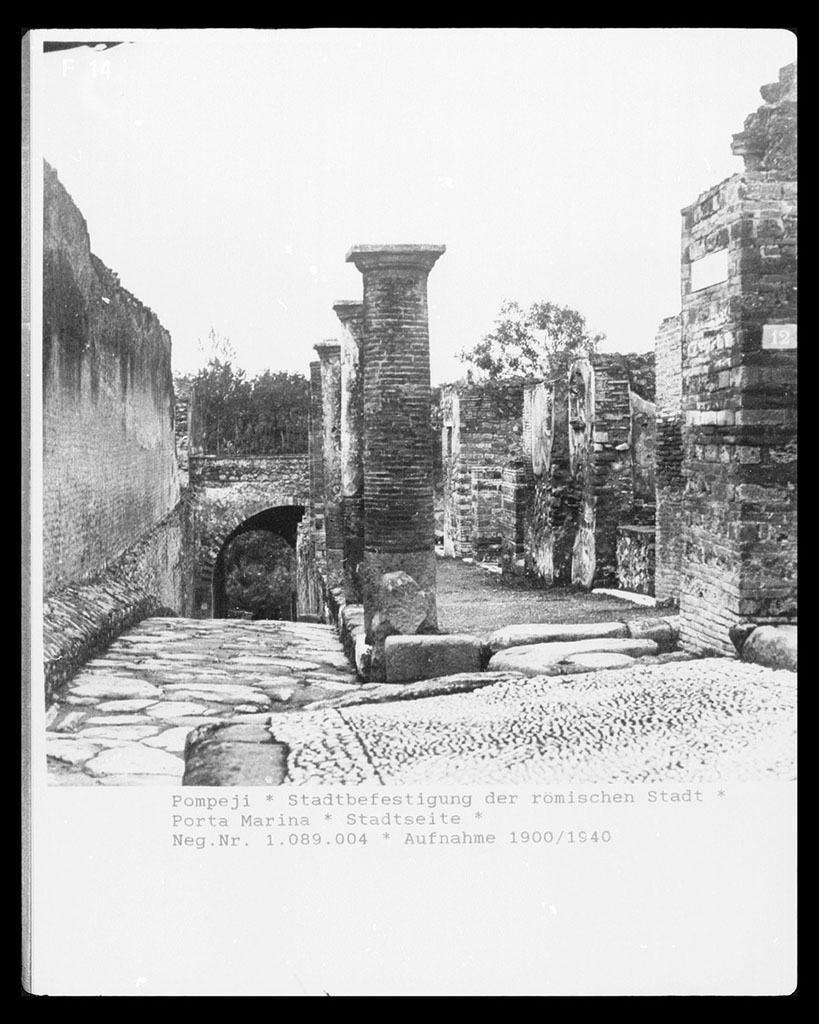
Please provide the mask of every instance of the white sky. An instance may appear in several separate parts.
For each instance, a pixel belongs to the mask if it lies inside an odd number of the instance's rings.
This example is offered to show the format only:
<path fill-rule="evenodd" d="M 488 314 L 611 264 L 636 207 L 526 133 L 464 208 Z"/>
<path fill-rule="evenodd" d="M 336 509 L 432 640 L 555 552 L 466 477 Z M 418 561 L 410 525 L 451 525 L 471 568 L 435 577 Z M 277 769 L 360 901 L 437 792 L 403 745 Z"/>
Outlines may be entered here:
<path fill-rule="evenodd" d="M 762 101 L 758 90 L 796 57 L 796 37 L 781 30 L 319 29 L 309 30 L 54 31 L 38 38 L 135 39 L 134 43 L 100 53 L 83 48 L 36 57 L 34 125 L 46 157 L 86 217 L 93 250 L 159 318 L 172 334 L 175 370 L 185 372 L 204 362 L 197 344 L 212 328 L 231 339 L 240 365 L 253 375 L 267 369 L 307 373 L 315 342 L 339 336 L 333 301 L 361 298 L 361 275 L 343 257 L 353 243 L 444 242 L 448 249 L 429 276 L 432 381 L 456 379 L 464 370 L 453 354 L 491 329 L 502 301 L 548 299 L 580 309 L 592 329 L 607 333 L 609 352 L 651 349 L 658 321 L 679 311 L 680 210 L 705 189 L 743 168 L 730 149 L 731 137 Z"/>

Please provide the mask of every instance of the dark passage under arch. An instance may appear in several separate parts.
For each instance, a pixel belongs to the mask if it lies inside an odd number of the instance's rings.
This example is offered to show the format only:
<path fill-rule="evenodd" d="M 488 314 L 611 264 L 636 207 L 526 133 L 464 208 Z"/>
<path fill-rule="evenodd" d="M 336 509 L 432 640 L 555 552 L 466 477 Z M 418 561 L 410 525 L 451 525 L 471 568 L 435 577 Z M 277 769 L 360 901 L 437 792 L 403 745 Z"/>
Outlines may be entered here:
<path fill-rule="evenodd" d="M 276 615 L 262 614 L 251 617 L 275 617 L 295 620 L 297 616 L 296 597 L 296 580 L 295 557 L 297 527 L 304 514 L 304 506 L 300 505 L 272 507 L 246 519 L 225 538 L 215 562 L 212 582 L 213 618 L 227 618 L 230 611 L 227 605 L 226 594 L 226 556 L 234 540 L 245 534 L 262 532 L 284 540 L 292 551 L 292 558 L 287 558 L 291 568 L 292 583 L 290 599 L 284 607 Z"/>

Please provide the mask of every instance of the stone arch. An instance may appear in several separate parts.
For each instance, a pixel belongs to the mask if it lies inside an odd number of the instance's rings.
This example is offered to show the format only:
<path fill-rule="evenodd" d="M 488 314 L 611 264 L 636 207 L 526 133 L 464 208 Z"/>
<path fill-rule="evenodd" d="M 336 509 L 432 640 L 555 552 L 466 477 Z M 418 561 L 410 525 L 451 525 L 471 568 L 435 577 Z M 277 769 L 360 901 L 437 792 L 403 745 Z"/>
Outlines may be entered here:
<path fill-rule="evenodd" d="M 298 525 L 305 513 L 305 506 L 301 504 L 288 504 L 266 508 L 245 518 L 230 529 L 222 529 L 211 538 L 211 544 L 202 568 L 203 582 L 208 579 L 210 594 L 210 612 L 213 617 L 225 617 L 225 603 L 223 565 L 224 554 L 229 544 L 235 539 L 245 533 L 253 531 L 263 531 L 282 537 L 295 552 Z"/>

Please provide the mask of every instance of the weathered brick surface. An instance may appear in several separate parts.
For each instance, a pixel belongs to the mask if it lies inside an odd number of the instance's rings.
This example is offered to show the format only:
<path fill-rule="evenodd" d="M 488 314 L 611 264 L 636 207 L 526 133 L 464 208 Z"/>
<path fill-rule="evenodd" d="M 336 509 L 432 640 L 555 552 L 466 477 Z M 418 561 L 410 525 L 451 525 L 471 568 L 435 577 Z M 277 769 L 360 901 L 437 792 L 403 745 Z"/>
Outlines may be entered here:
<path fill-rule="evenodd" d="M 146 534 L 179 503 L 180 490 L 175 451 L 171 339 L 154 314 L 121 286 L 116 275 L 91 253 L 86 222 L 50 166 L 46 165 L 44 183 L 43 349 L 43 465 L 44 587 L 46 592 L 93 577 Z"/>
<path fill-rule="evenodd" d="M 793 162 L 771 158 L 775 170 L 745 170 L 704 193 L 683 211 L 682 426 L 684 493 L 681 597 L 681 641 L 688 649 L 733 651 L 727 631 L 740 621 L 787 622 L 796 619 L 796 349 L 762 348 L 765 325 L 796 324 L 796 186 Z M 720 250 L 727 254 L 727 279 L 692 292 L 692 263 Z M 751 165 L 765 167 L 765 132 L 754 138 Z M 793 112 L 790 99 L 782 122 L 769 110 L 763 123 L 787 125 Z M 782 137 L 777 135 L 768 142 L 782 153 Z"/>
<path fill-rule="evenodd" d="M 429 622 L 435 622 L 435 582 L 433 465 L 430 441 L 430 374 L 427 293 L 427 276 L 444 247 L 397 246 L 393 247 L 355 246 L 346 257 L 363 273 L 364 326 L 363 343 L 364 388 L 365 546 L 362 586 L 367 630 L 377 609 L 378 586 L 382 574 L 395 570 L 407 571 L 430 596 Z"/>

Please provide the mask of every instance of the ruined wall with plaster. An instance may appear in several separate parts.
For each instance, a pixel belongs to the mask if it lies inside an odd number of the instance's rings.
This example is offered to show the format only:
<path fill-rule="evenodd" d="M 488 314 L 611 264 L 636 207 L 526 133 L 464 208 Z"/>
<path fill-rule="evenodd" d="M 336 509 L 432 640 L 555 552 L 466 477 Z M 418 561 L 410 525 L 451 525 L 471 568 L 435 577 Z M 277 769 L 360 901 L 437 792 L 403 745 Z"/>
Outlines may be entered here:
<path fill-rule="evenodd" d="M 503 514 L 503 470 L 506 465 L 522 456 L 523 382 L 513 381 L 468 385 L 447 385 L 441 389 L 440 438 L 443 484 L 443 540 L 445 553 L 450 556 L 482 557 L 500 552 Z"/>

